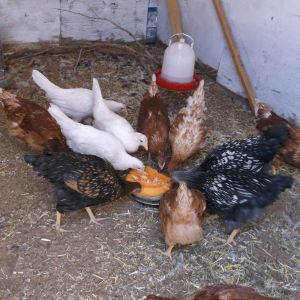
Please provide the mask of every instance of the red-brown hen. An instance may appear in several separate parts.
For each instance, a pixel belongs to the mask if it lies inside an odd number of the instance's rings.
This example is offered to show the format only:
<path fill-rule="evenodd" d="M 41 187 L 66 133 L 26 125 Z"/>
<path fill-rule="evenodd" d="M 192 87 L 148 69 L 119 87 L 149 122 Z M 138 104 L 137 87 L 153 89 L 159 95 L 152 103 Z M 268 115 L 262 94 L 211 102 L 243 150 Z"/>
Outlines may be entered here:
<path fill-rule="evenodd" d="M 164 254 L 165 254 L 171 258 L 171 251 L 176 244 L 183 245 L 189 244 L 198 241 L 202 238 L 202 226 L 203 215 L 206 205 L 204 195 L 201 191 L 194 189 L 188 189 L 186 182 L 180 182 L 178 187 L 175 187 L 163 195 L 160 201 L 160 220 L 162 229 L 168 249 Z"/>
<path fill-rule="evenodd" d="M 261 102 L 257 102 L 256 113 L 256 129 L 260 132 L 264 133 L 278 124 L 282 124 L 285 125 L 289 132 L 289 136 L 287 140 L 283 144 L 280 148 L 277 153 L 280 159 L 285 162 L 295 167 L 300 168 L 300 128 L 298 128 L 290 122 L 273 112 L 271 108 L 266 104 Z"/>
<path fill-rule="evenodd" d="M 155 158 L 160 168 L 163 169 L 166 161 L 166 152 L 168 148 L 169 144 L 169 131 L 170 123 L 167 108 L 165 104 L 158 91 L 158 88 L 156 82 L 156 77 L 157 76 L 153 75 L 151 84 L 148 91 L 145 93 L 143 101 L 141 103 L 139 111 L 137 131 L 142 133 L 146 135 L 148 140 L 148 144 L 149 158 L 151 156 Z"/>
<path fill-rule="evenodd" d="M 48 111 L 39 105 L 31 101 L 17 97 L 14 95 L 0 88 L 0 100 L 2 101 L 6 118 L 7 128 L 10 135 L 25 143 L 34 153 L 42 153 L 50 151 L 67 151 L 68 149 L 65 138 L 62 134 L 59 126 L 53 117 L 48 112 Z"/>
<path fill-rule="evenodd" d="M 258 293 L 253 289 L 249 287 L 239 286 L 238 285 L 220 284 L 221 285 L 210 286 L 203 288 L 194 295 L 183 299 L 186 300 L 278 300 L 275 298 L 264 296 Z M 174 298 L 162 297 L 153 295 L 149 295 L 142 299 L 147 300 L 178 300 L 178 298 Z"/>

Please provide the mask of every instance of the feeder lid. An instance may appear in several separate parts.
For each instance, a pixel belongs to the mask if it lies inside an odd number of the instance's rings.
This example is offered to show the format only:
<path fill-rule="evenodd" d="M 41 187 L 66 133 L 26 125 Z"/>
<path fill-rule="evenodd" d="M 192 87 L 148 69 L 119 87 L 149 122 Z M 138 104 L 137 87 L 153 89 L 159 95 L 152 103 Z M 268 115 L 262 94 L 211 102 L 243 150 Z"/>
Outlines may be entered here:
<path fill-rule="evenodd" d="M 171 82 L 166 80 L 161 77 L 161 71 L 162 70 L 158 69 L 155 71 L 156 79 L 156 83 L 161 87 L 171 90 L 185 91 L 186 90 L 192 90 L 197 88 L 200 82 L 201 76 L 200 78 L 200 74 L 196 73 L 195 73 L 192 81 L 188 83 L 183 83 Z"/>

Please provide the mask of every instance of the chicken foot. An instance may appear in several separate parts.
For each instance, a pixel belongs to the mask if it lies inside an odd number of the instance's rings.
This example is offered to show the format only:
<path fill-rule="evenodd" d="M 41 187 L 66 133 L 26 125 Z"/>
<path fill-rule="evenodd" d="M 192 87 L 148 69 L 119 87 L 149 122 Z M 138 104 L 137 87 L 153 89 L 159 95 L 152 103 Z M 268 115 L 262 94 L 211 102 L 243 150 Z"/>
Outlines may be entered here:
<path fill-rule="evenodd" d="M 70 230 L 66 230 L 62 228 L 61 227 L 61 218 L 62 214 L 61 213 L 57 211 L 56 214 L 56 220 L 55 225 L 56 231 L 60 233 L 67 232 L 73 232 Z"/>
<path fill-rule="evenodd" d="M 171 255 L 172 249 L 173 249 L 175 245 L 170 245 L 166 251 L 162 251 L 159 249 L 157 249 L 160 253 L 164 255 L 170 257 L 168 258 L 172 259 L 172 253 Z"/>
<path fill-rule="evenodd" d="M 240 231 L 240 229 L 234 229 L 231 233 L 227 240 L 225 244 L 229 244 L 234 243 L 234 239 L 236 236 Z"/>
<path fill-rule="evenodd" d="M 219 215 L 217 214 L 210 214 L 205 218 L 211 220 L 215 220 L 219 218 Z"/>
<path fill-rule="evenodd" d="M 102 224 L 97 221 L 101 221 L 106 219 L 108 218 L 95 218 L 95 216 L 90 207 L 85 207 L 85 209 L 87 212 L 90 218 L 90 224 L 93 223 L 98 224 L 96 225 L 100 225 Z"/>
<path fill-rule="evenodd" d="M 276 175 L 277 173 L 277 166 L 276 166 L 273 164 L 271 164 L 272 175 Z"/>

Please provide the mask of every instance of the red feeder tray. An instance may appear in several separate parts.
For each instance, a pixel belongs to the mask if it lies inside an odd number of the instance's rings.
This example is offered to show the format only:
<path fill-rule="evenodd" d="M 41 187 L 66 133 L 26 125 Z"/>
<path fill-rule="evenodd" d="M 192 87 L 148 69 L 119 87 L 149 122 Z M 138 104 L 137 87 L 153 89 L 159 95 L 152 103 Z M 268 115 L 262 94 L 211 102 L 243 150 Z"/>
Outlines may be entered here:
<path fill-rule="evenodd" d="M 156 79 L 156 83 L 161 87 L 171 90 L 183 91 L 188 90 L 192 90 L 197 88 L 200 82 L 200 74 L 195 73 L 192 81 L 188 83 L 181 83 L 171 82 L 166 80 L 161 77 L 161 70 L 159 69 L 155 71 Z"/>

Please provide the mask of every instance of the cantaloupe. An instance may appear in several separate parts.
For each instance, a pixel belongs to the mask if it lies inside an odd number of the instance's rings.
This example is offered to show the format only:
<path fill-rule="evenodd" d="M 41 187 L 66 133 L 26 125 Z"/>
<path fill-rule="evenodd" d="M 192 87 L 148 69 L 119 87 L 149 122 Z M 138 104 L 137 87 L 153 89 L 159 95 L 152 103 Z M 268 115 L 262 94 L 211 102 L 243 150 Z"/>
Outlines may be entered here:
<path fill-rule="evenodd" d="M 142 187 L 141 191 L 142 192 L 134 194 L 137 196 L 144 197 L 152 197 L 161 195 L 167 191 L 171 188 L 171 181 L 170 177 L 167 176 L 158 172 L 154 169 L 150 167 L 145 167 L 144 171 L 143 172 L 135 170 L 131 170 L 126 177 L 126 181 L 136 182 L 140 183 Z"/>

